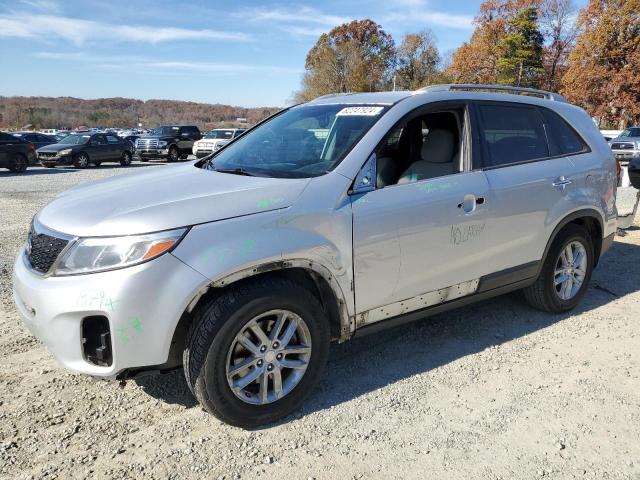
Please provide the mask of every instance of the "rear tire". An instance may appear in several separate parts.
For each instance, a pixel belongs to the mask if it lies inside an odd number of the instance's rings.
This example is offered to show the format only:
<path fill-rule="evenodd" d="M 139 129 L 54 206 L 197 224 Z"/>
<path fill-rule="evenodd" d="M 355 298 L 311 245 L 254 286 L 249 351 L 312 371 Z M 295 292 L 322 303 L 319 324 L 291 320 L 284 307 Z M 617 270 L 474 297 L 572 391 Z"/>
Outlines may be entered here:
<path fill-rule="evenodd" d="M 132 160 L 132 157 L 130 153 L 125 151 L 124 153 L 123 151 L 122 157 L 120 161 L 121 166 L 126 167 L 127 167 L 131 164 Z"/>
<path fill-rule="evenodd" d="M 27 170 L 28 164 L 28 159 L 24 156 L 20 154 L 15 154 L 13 157 L 9 166 L 9 170 L 14 173 L 23 173 Z"/>
<path fill-rule="evenodd" d="M 535 283 L 523 290 L 525 298 L 530 305 L 537 309 L 551 313 L 561 313 L 574 309 L 586 291 L 592 273 L 594 262 L 594 252 L 592 239 L 586 229 L 576 224 L 569 224 L 558 233 L 547 254 L 540 274 Z M 567 254 L 567 252 L 575 252 L 577 259 Z M 585 256 L 586 263 L 582 260 Z"/>
<path fill-rule="evenodd" d="M 82 169 L 87 168 L 90 162 L 89 156 L 85 153 L 81 153 L 77 155 L 76 155 L 73 160 L 73 165 L 77 168 Z"/>
<path fill-rule="evenodd" d="M 231 290 L 198 309 L 187 336 L 187 345 L 183 354 L 184 373 L 189 387 L 204 408 L 224 422 L 244 428 L 251 428 L 280 419 L 298 408 L 318 383 L 327 360 L 330 336 L 328 323 L 321 305 L 312 293 L 287 279 L 269 277 L 249 281 Z M 264 372 L 243 387 L 230 387 L 242 383 L 244 371 L 247 376 Z M 261 325 L 267 337 L 252 336 L 255 332 L 254 325 Z M 253 362 L 238 373 L 231 373 L 241 362 Z M 249 334 L 251 351 L 240 339 Z M 305 353 L 286 353 L 295 347 L 299 350 L 305 349 Z M 286 338 L 289 328 L 296 329 L 292 337 Z M 278 323 L 285 333 L 279 334 Z M 263 396 L 263 387 L 267 393 Z"/>

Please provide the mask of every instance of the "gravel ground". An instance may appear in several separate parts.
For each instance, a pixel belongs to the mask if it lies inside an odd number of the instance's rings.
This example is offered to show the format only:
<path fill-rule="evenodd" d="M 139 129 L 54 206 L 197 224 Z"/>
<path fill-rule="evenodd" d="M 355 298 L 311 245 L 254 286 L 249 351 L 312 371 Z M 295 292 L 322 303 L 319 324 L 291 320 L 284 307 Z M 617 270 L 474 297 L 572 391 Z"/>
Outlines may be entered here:
<path fill-rule="evenodd" d="M 60 191 L 81 182 L 159 165 L 136 164 L 130 169 L 105 166 L 84 171 L 31 169 L 25 176 L 0 173 L 2 224 L 0 235 L 0 478 L 289 478 L 293 479 L 376 478 L 529 479 L 535 478 L 640 479 L 640 236 L 640 228 L 634 226 L 618 238 L 597 269 L 588 292 L 575 313 L 553 316 L 530 310 L 515 293 L 379 334 L 332 347 L 329 365 L 319 389 L 301 411 L 279 423 L 251 433 L 222 424 L 199 408 L 188 392 L 180 371 L 129 381 L 122 389 L 115 383 L 99 382 L 61 370 L 45 349 L 24 329 L 10 298 L 12 260 L 24 241 L 31 216 Z M 620 211 L 630 211 L 635 191 L 620 192 Z"/>

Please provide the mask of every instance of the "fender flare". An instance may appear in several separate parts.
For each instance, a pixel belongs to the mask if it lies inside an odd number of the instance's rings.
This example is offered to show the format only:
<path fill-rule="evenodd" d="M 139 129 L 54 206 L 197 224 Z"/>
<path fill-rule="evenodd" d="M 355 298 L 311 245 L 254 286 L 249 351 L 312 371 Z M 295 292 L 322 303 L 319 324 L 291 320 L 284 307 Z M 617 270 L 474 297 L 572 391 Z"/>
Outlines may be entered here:
<path fill-rule="evenodd" d="M 300 268 L 315 273 L 324 279 L 331 289 L 335 298 L 337 306 L 340 325 L 340 342 L 350 337 L 355 329 L 355 317 L 350 317 L 348 312 L 346 298 L 342 288 L 330 270 L 325 266 L 312 260 L 302 259 L 288 259 L 279 261 L 265 263 L 246 268 L 218 278 L 209 284 L 207 288 L 224 288 L 240 280 L 268 272 L 275 272 L 295 268 Z M 204 290 L 190 303 L 187 311 L 191 311 L 195 306 L 199 298 L 207 291 Z"/>
<path fill-rule="evenodd" d="M 542 269 L 549 250 L 556 238 L 558 234 L 565 226 L 574 221 L 581 218 L 588 217 L 593 219 L 598 222 L 601 232 L 604 232 L 604 222 L 602 216 L 599 211 L 593 208 L 585 208 L 572 212 L 561 220 L 554 229 L 545 247 L 542 259 L 539 263 L 538 271 L 536 275 L 536 279 L 538 277 Z M 596 259 L 596 266 L 600 253 L 600 252 L 594 252 Z"/>

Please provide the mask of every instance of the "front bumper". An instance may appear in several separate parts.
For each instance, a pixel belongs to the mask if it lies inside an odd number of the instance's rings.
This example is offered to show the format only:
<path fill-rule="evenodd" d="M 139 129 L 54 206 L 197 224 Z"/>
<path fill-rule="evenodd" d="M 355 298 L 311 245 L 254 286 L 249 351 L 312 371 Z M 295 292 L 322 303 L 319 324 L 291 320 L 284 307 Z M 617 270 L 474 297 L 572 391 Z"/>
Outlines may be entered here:
<path fill-rule="evenodd" d="M 138 157 L 147 158 L 164 158 L 168 157 L 168 149 L 135 149 L 135 153 Z"/>
<path fill-rule="evenodd" d="M 626 149 L 622 150 L 614 149 L 616 150 L 611 149 L 617 161 L 628 161 L 640 157 L 640 150 L 632 150 Z"/>
<path fill-rule="evenodd" d="M 13 293 L 15 303 L 27 327 L 33 335 L 43 342 L 59 363 L 72 371 L 101 377 L 114 378 L 121 370 L 164 364 L 167 360 L 174 331 L 178 321 L 193 297 L 207 282 L 206 278 L 170 254 L 166 254 L 154 260 L 137 266 L 100 273 L 62 277 L 43 277 L 34 273 L 24 264 L 24 251 L 19 254 L 14 266 Z M 111 366 L 98 366 L 86 359 L 83 349 L 81 326 L 84 318 L 97 316 L 106 317 L 109 323 L 112 355 Z"/>
<path fill-rule="evenodd" d="M 43 156 L 38 154 L 37 158 L 40 163 L 44 165 L 68 165 L 73 163 L 73 159 L 72 155 L 52 156 Z"/>

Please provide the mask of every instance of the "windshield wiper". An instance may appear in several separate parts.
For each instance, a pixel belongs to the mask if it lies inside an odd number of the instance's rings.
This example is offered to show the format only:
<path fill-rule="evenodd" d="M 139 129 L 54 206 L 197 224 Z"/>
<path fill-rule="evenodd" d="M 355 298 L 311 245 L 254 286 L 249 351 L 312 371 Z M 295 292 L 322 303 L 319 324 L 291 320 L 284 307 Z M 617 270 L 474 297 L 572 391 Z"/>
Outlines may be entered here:
<path fill-rule="evenodd" d="M 214 171 L 220 172 L 223 173 L 229 173 L 239 175 L 250 176 L 254 177 L 259 176 L 254 173 L 253 173 L 241 168 L 216 168 L 215 165 L 212 165 Z"/>

